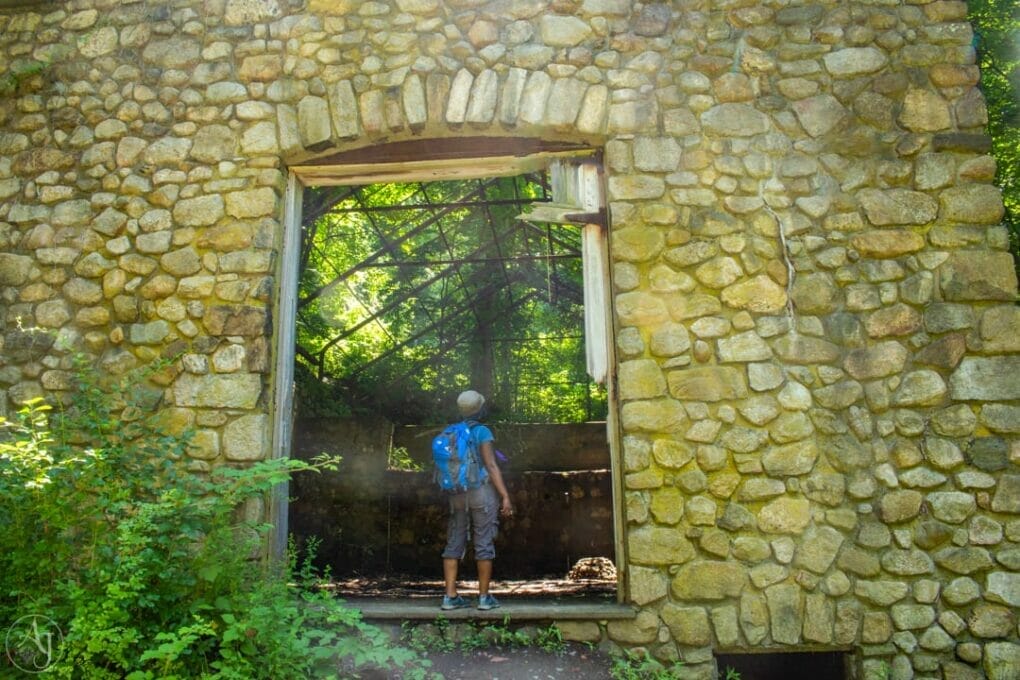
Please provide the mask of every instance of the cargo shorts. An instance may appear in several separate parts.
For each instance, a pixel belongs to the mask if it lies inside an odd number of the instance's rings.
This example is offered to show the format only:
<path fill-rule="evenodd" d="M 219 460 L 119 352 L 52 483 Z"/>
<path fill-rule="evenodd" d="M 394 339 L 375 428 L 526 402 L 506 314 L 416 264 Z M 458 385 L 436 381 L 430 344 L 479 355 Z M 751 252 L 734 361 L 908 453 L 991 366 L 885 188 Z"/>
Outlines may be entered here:
<path fill-rule="evenodd" d="M 447 531 L 447 544 L 442 554 L 442 558 L 462 559 L 466 552 L 469 531 L 473 531 L 473 540 L 476 560 L 491 560 L 495 558 L 494 542 L 497 534 L 500 502 L 497 494 L 491 483 L 486 482 L 477 488 L 449 497 L 449 515 Z"/>

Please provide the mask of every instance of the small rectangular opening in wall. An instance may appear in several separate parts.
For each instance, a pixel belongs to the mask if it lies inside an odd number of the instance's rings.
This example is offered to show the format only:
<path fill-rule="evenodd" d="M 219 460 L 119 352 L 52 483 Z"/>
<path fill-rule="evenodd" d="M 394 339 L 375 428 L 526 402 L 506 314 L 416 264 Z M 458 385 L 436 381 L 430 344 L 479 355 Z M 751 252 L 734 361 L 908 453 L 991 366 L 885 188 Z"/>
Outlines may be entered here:
<path fill-rule="evenodd" d="M 770 653 L 750 653 L 746 654 L 722 653 L 716 654 L 718 678 L 728 680 L 798 680 L 847 680 L 846 664 L 848 659 L 847 653 L 840 651 L 820 652 Z"/>

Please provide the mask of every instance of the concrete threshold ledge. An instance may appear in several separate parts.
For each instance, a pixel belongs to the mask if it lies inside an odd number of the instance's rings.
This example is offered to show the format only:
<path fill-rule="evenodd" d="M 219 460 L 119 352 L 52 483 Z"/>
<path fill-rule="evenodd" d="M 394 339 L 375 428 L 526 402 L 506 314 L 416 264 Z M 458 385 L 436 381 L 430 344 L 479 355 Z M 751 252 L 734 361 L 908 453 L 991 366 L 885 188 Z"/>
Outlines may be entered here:
<path fill-rule="evenodd" d="M 472 607 L 446 611 L 439 609 L 439 598 L 421 599 L 366 598 L 348 597 L 343 599 L 350 607 L 360 610 L 367 621 L 390 621 L 399 620 L 435 621 L 440 616 L 451 621 L 502 621 L 508 618 L 512 621 L 590 620 L 594 621 L 632 619 L 637 615 L 637 609 L 630 605 L 611 602 L 544 599 L 500 599 L 500 608 L 484 611 Z M 475 598 L 469 598 L 473 606 Z"/>

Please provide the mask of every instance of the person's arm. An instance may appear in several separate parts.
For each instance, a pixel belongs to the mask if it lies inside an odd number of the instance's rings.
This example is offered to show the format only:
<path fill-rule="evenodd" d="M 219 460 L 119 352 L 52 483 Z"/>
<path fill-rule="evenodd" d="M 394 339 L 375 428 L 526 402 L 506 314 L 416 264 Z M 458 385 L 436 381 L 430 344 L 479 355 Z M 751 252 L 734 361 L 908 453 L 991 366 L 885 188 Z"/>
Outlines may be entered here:
<path fill-rule="evenodd" d="M 511 500 L 502 477 L 500 469 L 495 461 L 494 449 L 492 441 L 486 441 L 481 444 L 479 448 L 483 462 L 495 489 L 502 498 L 500 513 L 505 516 L 509 516 L 513 514 L 513 509 Z"/>

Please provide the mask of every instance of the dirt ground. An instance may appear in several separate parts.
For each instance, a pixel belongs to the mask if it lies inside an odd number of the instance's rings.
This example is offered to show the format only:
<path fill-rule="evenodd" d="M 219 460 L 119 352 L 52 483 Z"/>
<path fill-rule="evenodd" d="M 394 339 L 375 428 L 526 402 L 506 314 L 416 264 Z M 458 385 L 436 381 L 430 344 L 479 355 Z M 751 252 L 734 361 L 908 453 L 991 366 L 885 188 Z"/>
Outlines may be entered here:
<path fill-rule="evenodd" d="M 432 662 L 432 671 L 442 674 L 446 680 L 560 680 L 564 678 L 572 678 L 576 680 L 610 680 L 611 659 L 608 655 L 581 645 L 570 644 L 560 653 L 547 652 L 537 648 L 529 647 L 504 650 L 494 649 L 471 652 L 432 653 L 427 656 Z"/>

